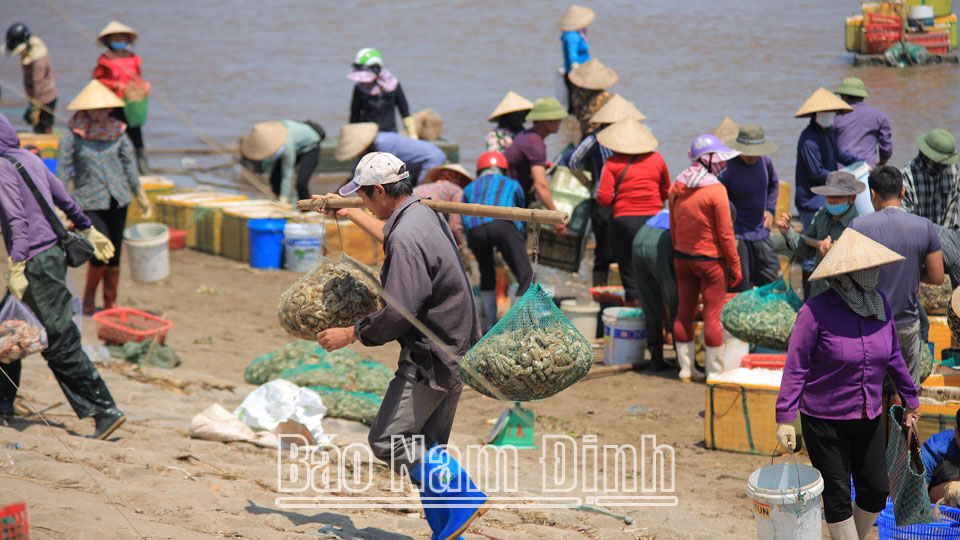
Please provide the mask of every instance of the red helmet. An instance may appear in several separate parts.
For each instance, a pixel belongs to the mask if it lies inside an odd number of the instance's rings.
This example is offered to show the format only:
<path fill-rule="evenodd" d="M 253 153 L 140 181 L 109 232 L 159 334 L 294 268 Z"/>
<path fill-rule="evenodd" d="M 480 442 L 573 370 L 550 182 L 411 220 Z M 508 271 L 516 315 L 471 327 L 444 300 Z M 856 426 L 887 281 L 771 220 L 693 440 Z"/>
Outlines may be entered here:
<path fill-rule="evenodd" d="M 480 155 L 477 161 L 476 168 L 477 172 L 490 167 L 498 167 L 504 170 L 508 170 L 508 161 L 502 153 L 495 151 L 487 151 Z"/>

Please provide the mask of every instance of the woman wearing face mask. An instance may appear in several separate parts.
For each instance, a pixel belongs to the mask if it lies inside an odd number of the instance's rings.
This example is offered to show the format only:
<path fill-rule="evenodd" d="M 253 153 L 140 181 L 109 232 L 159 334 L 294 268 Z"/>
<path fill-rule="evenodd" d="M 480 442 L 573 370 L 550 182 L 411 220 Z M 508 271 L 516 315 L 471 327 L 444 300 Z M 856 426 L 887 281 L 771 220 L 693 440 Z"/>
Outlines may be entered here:
<path fill-rule="evenodd" d="M 93 76 L 128 103 L 144 100 L 149 93 L 149 83 L 143 80 L 141 73 L 141 58 L 130 49 L 137 38 L 137 34 L 132 28 L 116 21 L 112 21 L 99 34 L 98 39 L 107 49 L 99 58 Z M 149 167 L 145 152 L 141 126 L 130 126 L 123 108 L 116 108 L 113 113 L 114 117 L 127 125 L 127 133 L 133 145 L 140 174 L 149 174 Z"/>
<path fill-rule="evenodd" d="M 383 67 L 383 58 L 380 52 L 372 48 L 364 48 L 356 53 L 351 71 L 346 77 L 355 83 L 350 112 L 350 123 L 376 122 L 381 132 L 397 132 L 396 119 L 396 110 L 400 114 L 407 137 L 418 140 L 417 124 L 410 112 L 408 103 L 399 81 L 390 71 Z"/>
<path fill-rule="evenodd" d="M 810 117 L 809 124 L 799 136 L 795 174 L 796 188 L 795 203 L 804 227 L 804 234 L 808 233 L 815 214 L 824 204 L 824 197 L 816 194 L 812 191 L 812 187 L 824 185 L 828 174 L 839 169 L 841 165 L 850 165 L 860 159 L 839 148 L 834 128 L 832 126 L 836 114 L 853 110 L 850 105 L 828 90 L 820 88 L 805 102 L 795 114 L 796 118 Z M 816 263 L 811 258 L 803 263 L 803 284 L 805 296 L 809 297 L 811 292 L 808 278 Z"/>
<path fill-rule="evenodd" d="M 722 172 L 726 162 L 741 153 L 726 147 L 716 136 L 705 134 L 695 138 L 688 152 L 692 165 L 681 173 L 669 190 L 670 232 L 673 244 L 678 293 L 678 308 L 674 331 L 675 345 L 681 381 L 688 382 L 692 376 L 702 377 L 697 370 L 691 370 L 694 358 L 693 321 L 699 298 L 703 297 L 704 339 L 706 347 L 706 369 L 708 375 L 721 372 L 723 368 L 723 341 L 720 317 L 728 285 L 736 286 L 742 278 L 731 213 L 731 208 L 726 189 L 716 176 Z"/>

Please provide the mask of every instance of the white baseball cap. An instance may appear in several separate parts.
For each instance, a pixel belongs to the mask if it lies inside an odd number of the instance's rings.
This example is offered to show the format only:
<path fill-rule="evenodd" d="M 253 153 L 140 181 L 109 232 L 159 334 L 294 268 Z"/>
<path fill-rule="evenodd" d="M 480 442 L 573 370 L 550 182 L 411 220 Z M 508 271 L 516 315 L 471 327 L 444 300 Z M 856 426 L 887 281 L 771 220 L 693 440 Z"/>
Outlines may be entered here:
<path fill-rule="evenodd" d="M 381 184 L 390 184 L 409 178 L 409 173 L 404 162 L 392 154 L 384 152 L 373 152 L 364 156 L 359 162 L 355 170 L 353 179 L 339 189 L 339 195 L 344 196 L 354 193 L 362 186 L 371 186 Z"/>

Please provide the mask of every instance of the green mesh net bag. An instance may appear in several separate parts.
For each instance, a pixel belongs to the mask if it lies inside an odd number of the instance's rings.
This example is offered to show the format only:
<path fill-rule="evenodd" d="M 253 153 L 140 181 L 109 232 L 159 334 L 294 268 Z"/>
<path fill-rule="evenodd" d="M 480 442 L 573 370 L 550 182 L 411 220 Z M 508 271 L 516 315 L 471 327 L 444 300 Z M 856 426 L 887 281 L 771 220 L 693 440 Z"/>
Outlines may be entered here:
<path fill-rule="evenodd" d="M 787 350 L 797 314 L 803 302 L 782 278 L 764 286 L 740 293 L 727 302 L 721 313 L 721 321 L 724 328 L 735 337 L 750 344 L 780 351 Z"/>
<path fill-rule="evenodd" d="M 283 372 L 304 364 L 319 364 L 327 354 L 315 341 L 296 341 L 283 346 L 279 350 L 258 357 L 249 364 L 245 370 L 244 377 L 245 381 L 251 384 L 263 384 L 275 379 Z"/>
<path fill-rule="evenodd" d="M 351 350 L 349 355 L 339 355 L 331 353 L 317 364 L 303 364 L 283 372 L 278 376 L 300 386 L 321 386 L 333 389 L 345 390 L 382 396 L 393 378 L 393 372 L 385 366 L 376 362 L 360 360 Z"/>
<path fill-rule="evenodd" d="M 327 409 L 326 417 L 340 418 L 360 422 L 371 426 L 382 402 L 382 398 L 374 394 L 320 387 L 308 387 L 315 391 L 321 396 L 323 404 Z"/>
<path fill-rule="evenodd" d="M 539 284 L 533 284 L 500 321 L 477 343 L 472 347 L 460 361 L 459 373 L 463 382 L 485 395 L 498 399 L 525 401 L 547 398 L 570 386 L 588 373 L 594 361 L 594 353 L 588 341 L 560 311 Z"/>
<path fill-rule="evenodd" d="M 328 363 L 315 364 L 317 365 L 304 364 L 282 372 L 279 377 L 289 381 L 299 386 L 322 386 L 339 389 L 352 389 L 354 382 L 351 377 L 331 367 Z"/>

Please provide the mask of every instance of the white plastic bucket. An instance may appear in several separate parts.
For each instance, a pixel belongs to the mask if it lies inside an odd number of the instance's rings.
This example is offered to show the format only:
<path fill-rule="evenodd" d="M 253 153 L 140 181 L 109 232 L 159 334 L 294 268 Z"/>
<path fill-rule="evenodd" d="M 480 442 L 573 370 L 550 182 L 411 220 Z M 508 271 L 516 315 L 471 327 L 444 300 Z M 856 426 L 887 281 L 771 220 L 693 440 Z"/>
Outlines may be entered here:
<path fill-rule="evenodd" d="M 601 318 L 604 326 L 604 356 L 603 363 L 611 365 L 640 363 L 644 358 L 646 343 L 645 317 L 641 308 L 611 307 L 603 310 Z"/>
<path fill-rule="evenodd" d="M 169 229 L 165 224 L 148 222 L 134 225 L 125 229 L 123 235 L 131 271 L 131 277 L 135 280 L 141 282 L 153 282 L 165 279 L 170 276 L 169 253 Z"/>
<path fill-rule="evenodd" d="M 297 223 L 288 221 L 284 227 L 284 250 L 285 260 L 284 265 L 287 270 L 298 272 L 307 272 L 313 267 L 318 256 L 322 255 L 322 247 L 324 235 L 324 229 L 321 224 L 313 223 Z"/>
<path fill-rule="evenodd" d="M 766 466 L 753 472 L 748 479 L 747 495 L 752 501 L 758 540 L 822 540 L 822 513 L 820 500 L 824 487 L 823 480 L 818 470 L 808 465 L 791 463 Z"/>
<path fill-rule="evenodd" d="M 588 339 L 592 339 L 596 336 L 597 324 L 597 315 L 600 310 L 600 306 L 597 302 L 579 303 L 574 299 L 562 300 L 560 306 L 561 311 L 567 318 L 578 330 L 582 335 Z"/>
<path fill-rule="evenodd" d="M 735 337 L 724 329 L 722 333 L 724 343 L 724 354 L 723 371 L 726 372 L 740 367 L 742 358 L 749 353 L 749 344 Z"/>

